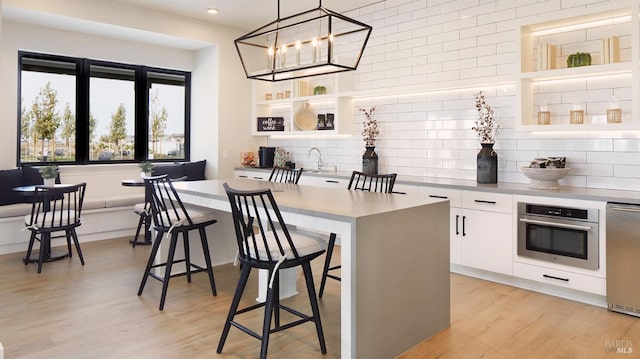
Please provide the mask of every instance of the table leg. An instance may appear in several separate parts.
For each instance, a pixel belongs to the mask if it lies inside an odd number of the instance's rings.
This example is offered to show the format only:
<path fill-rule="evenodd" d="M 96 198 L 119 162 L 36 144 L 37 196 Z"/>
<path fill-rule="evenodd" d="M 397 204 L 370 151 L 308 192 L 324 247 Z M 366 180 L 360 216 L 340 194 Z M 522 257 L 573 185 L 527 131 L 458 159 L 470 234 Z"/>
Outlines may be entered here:
<path fill-rule="evenodd" d="M 138 237 L 137 237 L 132 240 L 130 240 L 130 242 L 135 248 L 135 245 L 150 245 L 152 244 L 151 223 L 151 217 L 147 215 L 146 214 L 143 220 L 144 220 L 144 240 L 139 242 Z"/>

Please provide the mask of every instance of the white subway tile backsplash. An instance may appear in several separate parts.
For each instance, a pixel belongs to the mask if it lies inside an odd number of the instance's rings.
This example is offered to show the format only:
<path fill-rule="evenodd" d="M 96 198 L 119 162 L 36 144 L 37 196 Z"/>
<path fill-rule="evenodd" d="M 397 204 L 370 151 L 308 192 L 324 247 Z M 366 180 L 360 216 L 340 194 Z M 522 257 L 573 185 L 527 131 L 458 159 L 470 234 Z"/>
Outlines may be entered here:
<path fill-rule="evenodd" d="M 640 152 L 640 139 L 613 139 L 613 147 L 616 152 Z"/>
<path fill-rule="evenodd" d="M 459 16 L 457 12 L 452 12 L 441 14 L 435 14 L 431 13 L 431 14 L 428 13 L 429 9 L 428 8 L 426 12 L 425 10 L 428 25 L 441 24 L 449 23 L 449 22 L 458 20 Z"/>
<path fill-rule="evenodd" d="M 447 82 L 456 81 L 460 79 L 460 74 L 458 70 L 454 70 L 452 71 L 445 71 L 438 73 L 429 73 L 427 77 L 428 82 L 437 83 L 445 83 Z"/>
<path fill-rule="evenodd" d="M 525 5 L 529 5 L 534 4 L 538 2 L 538 0 L 497 0 L 496 2 L 497 6 L 497 10 L 510 9 L 514 9 L 518 7 L 521 7 Z"/>
<path fill-rule="evenodd" d="M 531 16 L 537 15 L 541 13 L 545 13 L 557 11 L 561 9 L 561 0 L 547 0 L 545 1 L 541 1 L 535 4 L 528 5 L 524 5 L 516 9 L 516 15 L 518 18 L 522 17 Z M 568 13 L 566 17 L 571 17 Z"/>
<path fill-rule="evenodd" d="M 492 11 L 488 13 L 482 14 L 478 16 L 478 22 L 477 20 L 478 25 L 481 25 L 489 23 L 498 23 L 515 19 L 515 9 L 507 9 L 500 11 Z"/>
<path fill-rule="evenodd" d="M 474 48 L 467 52 L 461 52 L 459 57 L 463 58 L 472 57 L 482 55 L 482 50 L 477 47 L 477 38 L 468 38 L 460 40 L 453 41 L 449 41 L 442 44 L 442 51 L 449 51 L 465 49 L 469 49 Z M 495 54 L 495 47 L 494 52 Z"/>
<path fill-rule="evenodd" d="M 614 172 L 613 176 L 619 178 L 633 178 L 640 179 L 640 166 L 622 165 L 614 165 L 613 168 L 613 172 Z"/>
<path fill-rule="evenodd" d="M 626 178 L 604 177 L 587 176 L 586 187 L 593 188 L 598 188 L 620 190 L 636 190 L 640 188 L 640 179 L 632 178 Z"/>
<path fill-rule="evenodd" d="M 604 164 L 600 165 L 590 164 L 589 165 L 576 163 L 572 163 L 569 167 L 571 168 L 570 173 L 574 175 L 595 176 L 613 176 L 614 172 L 613 169 L 615 168 L 611 165 Z"/>
<path fill-rule="evenodd" d="M 443 32 L 449 32 L 458 30 L 471 28 L 477 26 L 476 19 L 475 17 L 468 17 L 466 18 L 460 18 L 460 19 L 443 24 Z"/>
<path fill-rule="evenodd" d="M 520 150 L 534 150 L 538 151 L 561 150 L 562 148 L 562 144 L 560 141 L 548 139 L 523 139 L 517 141 L 517 148 L 520 152 Z"/>
<path fill-rule="evenodd" d="M 613 141 L 609 139 L 565 139 L 561 141 L 562 145 L 562 150 L 571 151 L 613 151 Z"/>
<path fill-rule="evenodd" d="M 460 29 L 460 38 L 464 38 L 481 36 L 485 35 L 494 34 L 496 33 L 496 23 L 491 23 L 489 24 L 481 25 L 470 28 Z"/>
<path fill-rule="evenodd" d="M 307 157 L 309 147 L 320 147 L 326 162 L 345 171 L 360 169 L 364 144 L 360 133 L 363 117 L 357 107 L 377 106 L 376 116 L 380 125 L 380 134 L 376 146 L 380 159 L 380 171 L 412 176 L 428 176 L 476 180 L 476 157 L 480 146 L 475 132 L 471 130 L 477 117 L 474 105 L 474 91 L 483 90 L 502 128 L 495 147 L 499 157 L 499 181 L 504 182 L 529 183 L 519 169 L 538 157 L 565 156 L 571 171 L 560 183 L 567 186 L 620 189 L 640 188 L 640 133 L 631 131 L 621 132 L 588 132 L 576 127 L 576 131 L 530 133 L 517 129 L 516 85 L 495 86 L 485 79 L 494 78 L 496 83 L 515 82 L 515 74 L 519 72 L 517 35 L 520 23 L 542 21 L 543 17 L 575 16 L 573 8 L 605 3 L 607 0 L 386 0 L 349 12 L 353 16 L 375 27 L 355 78 L 355 88 L 361 90 L 377 89 L 380 95 L 399 86 L 424 87 L 425 93 L 406 96 L 354 99 L 352 138 L 346 139 L 271 139 L 268 144 L 287 148 L 294 160 L 307 167 L 315 167 L 315 159 Z M 586 111 L 587 122 L 605 121 L 609 100 L 614 94 L 623 110 L 623 122 L 628 122 L 633 108 L 631 75 L 608 75 L 575 81 L 541 81 L 534 86 L 534 112 L 544 100 L 553 113 L 554 120 L 568 122 L 568 113 L 574 101 L 580 103 Z M 593 31 L 580 30 L 554 36 L 570 42 L 594 39 L 588 45 L 571 43 L 561 48 L 558 61 L 562 65 L 570 52 L 591 51 L 595 61 L 599 61 L 599 38 L 610 35 L 597 29 Z M 621 40 L 621 59 L 630 58 L 630 38 L 627 24 L 615 29 Z M 457 82 L 466 83 L 478 82 L 482 85 L 456 89 Z M 430 87 L 453 87 L 449 91 L 427 92 Z"/>

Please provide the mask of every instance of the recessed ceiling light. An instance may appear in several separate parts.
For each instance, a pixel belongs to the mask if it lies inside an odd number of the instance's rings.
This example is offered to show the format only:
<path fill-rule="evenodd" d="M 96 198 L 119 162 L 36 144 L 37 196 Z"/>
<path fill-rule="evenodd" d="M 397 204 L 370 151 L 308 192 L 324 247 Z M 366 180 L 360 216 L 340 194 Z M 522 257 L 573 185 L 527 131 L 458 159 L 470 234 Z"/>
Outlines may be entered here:
<path fill-rule="evenodd" d="M 216 14 L 220 11 L 218 9 L 214 8 L 209 8 L 207 11 L 208 13 L 214 15 L 212 14 Z"/>

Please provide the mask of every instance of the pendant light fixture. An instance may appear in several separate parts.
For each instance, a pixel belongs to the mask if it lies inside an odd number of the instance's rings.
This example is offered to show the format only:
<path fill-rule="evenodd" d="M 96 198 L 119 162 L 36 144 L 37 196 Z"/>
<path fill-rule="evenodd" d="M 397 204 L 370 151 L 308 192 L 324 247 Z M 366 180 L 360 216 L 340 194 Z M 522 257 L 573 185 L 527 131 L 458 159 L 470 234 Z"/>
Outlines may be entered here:
<path fill-rule="evenodd" d="M 372 30 L 370 26 L 323 7 L 320 0 L 317 8 L 283 18 L 280 17 L 280 0 L 277 1 L 277 19 L 235 40 L 236 47 L 247 78 L 268 81 L 278 81 L 348 71 L 356 70 Z"/>

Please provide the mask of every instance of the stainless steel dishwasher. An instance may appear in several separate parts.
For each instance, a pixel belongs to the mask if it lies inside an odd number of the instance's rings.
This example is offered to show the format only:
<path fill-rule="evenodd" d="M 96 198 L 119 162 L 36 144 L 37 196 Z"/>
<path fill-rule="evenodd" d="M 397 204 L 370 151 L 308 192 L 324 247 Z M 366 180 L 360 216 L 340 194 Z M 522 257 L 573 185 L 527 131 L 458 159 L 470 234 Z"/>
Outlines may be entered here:
<path fill-rule="evenodd" d="M 640 204 L 608 202 L 606 213 L 606 235 L 607 300 L 609 310 L 636 316 L 640 316 Z"/>

